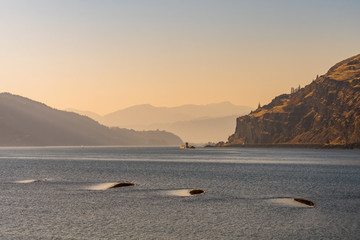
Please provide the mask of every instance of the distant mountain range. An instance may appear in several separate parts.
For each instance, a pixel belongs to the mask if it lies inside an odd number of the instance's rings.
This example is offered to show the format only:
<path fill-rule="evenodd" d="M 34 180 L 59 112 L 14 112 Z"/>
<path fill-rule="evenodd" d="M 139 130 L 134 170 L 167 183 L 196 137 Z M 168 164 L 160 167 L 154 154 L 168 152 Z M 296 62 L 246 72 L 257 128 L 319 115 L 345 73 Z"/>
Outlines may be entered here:
<path fill-rule="evenodd" d="M 88 116 L 101 123 L 108 126 L 115 126 L 129 128 L 137 130 L 145 130 L 158 129 L 172 132 L 180 136 L 183 140 L 195 143 L 206 143 L 210 141 L 216 142 L 226 138 L 234 131 L 236 123 L 235 122 L 236 117 L 249 113 L 252 108 L 245 106 L 240 106 L 234 105 L 228 102 L 217 103 L 205 105 L 184 105 L 176 107 L 157 107 L 147 104 L 134 106 L 124 109 L 102 116 L 95 113 L 70 109 L 69 110 Z"/>
<path fill-rule="evenodd" d="M 0 146 L 70 146 L 93 145 L 179 145 L 183 143 L 179 137 L 171 133 L 163 131 L 137 131 L 120 128 L 110 128 L 100 124 L 92 119 L 75 113 L 57 110 L 49 107 L 44 104 L 19 96 L 8 93 L 0 93 Z"/>
<path fill-rule="evenodd" d="M 217 142 L 225 139 L 232 133 L 233 133 L 236 126 L 236 118 L 242 114 L 237 115 L 233 115 L 224 117 L 202 119 L 186 121 L 180 121 L 172 123 L 166 124 L 155 124 L 149 125 L 147 129 L 164 129 L 180 136 L 184 139 L 193 143 L 200 143 Z"/>
<path fill-rule="evenodd" d="M 269 104 L 257 109 L 249 114 L 238 118 L 235 133 L 228 138 L 228 145 L 271 144 L 318 144 L 331 147 L 331 146 L 360 147 L 360 54 L 340 62 L 334 66 L 324 75 L 316 78 L 312 83 L 301 89 L 292 89 L 292 94 L 284 94 L 277 97 Z"/>

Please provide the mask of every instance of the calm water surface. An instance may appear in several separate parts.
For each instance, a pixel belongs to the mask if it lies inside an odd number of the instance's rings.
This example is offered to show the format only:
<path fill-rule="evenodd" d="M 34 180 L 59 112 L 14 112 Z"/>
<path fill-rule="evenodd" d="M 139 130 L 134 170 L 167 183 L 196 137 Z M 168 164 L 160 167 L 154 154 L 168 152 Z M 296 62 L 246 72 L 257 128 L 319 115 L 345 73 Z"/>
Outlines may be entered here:
<path fill-rule="evenodd" d="M 360 151 L 356 150 L 271 149 L 220 148 L 202 148 L 182 150 L 175 147 L 157 148 L 145 147 L 87 147 L 83 148 L 0 148 L 0 239 L 360 239 Z M 135 182 L 137 186 L 124 188 L 106 189 L 113 182 Z M 315 203 L 315 208 L 299 204 L 291 200 L 296 197 L 308 199 Z M 188 189 L 199 188 L 206 190 L 205 194 L 187 197 Z M 44 178 L 48 181 L 36 182 L 30 181 Z"/>

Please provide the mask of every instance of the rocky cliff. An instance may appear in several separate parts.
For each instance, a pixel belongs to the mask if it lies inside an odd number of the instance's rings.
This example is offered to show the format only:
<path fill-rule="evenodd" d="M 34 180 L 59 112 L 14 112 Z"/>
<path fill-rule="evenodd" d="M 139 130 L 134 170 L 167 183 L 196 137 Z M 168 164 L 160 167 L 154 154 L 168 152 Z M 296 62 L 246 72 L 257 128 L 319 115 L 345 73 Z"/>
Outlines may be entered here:
<path fill-rule="evenodd" d="M 235 133 L 228 138 L 228 145 L 239 144 L 309 144 L 334 145 L 360 145 L 360 55 L 356 55 L 333 66 L 325 75 L 318 77 L 310 84 L 303 88 L 297 89 L 290 94 L 284 94 L 277 97 L 269 104 L 259 108 L 248 115 L 238 118 Z"/>

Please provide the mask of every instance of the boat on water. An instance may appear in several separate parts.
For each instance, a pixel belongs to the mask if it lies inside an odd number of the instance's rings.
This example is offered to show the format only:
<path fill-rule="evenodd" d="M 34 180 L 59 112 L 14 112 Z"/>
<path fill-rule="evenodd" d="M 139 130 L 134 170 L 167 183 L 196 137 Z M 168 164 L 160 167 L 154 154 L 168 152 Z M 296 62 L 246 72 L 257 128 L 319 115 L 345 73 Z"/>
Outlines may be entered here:
<path fill-rule="evenodd" d="M 188 144 L 188 142 L 186 142 L 185 145 L 180 146 L 180 149 L 194 149 L 195 147 L 191 145 Z"/>

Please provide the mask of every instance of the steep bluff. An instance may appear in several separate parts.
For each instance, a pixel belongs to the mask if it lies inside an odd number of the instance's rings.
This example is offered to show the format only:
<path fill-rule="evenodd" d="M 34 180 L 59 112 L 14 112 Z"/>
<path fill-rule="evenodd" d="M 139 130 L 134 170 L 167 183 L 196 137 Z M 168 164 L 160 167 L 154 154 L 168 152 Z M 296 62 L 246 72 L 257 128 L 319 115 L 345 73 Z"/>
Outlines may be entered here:
<path fill-rule="evenodd" d="M 248 115 L 237 118 L 237 121 L 235 133 L 228 138 L 228 145 L 241 144 L 299 144 L 344 145 L 360 145 L 360 54 L 343 61 L 335 65 L 324 75 L 319 77 L 310 84 L 290 94 L 284 94 L 277 97 L 269 104 L 259 108 Z"/>

